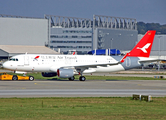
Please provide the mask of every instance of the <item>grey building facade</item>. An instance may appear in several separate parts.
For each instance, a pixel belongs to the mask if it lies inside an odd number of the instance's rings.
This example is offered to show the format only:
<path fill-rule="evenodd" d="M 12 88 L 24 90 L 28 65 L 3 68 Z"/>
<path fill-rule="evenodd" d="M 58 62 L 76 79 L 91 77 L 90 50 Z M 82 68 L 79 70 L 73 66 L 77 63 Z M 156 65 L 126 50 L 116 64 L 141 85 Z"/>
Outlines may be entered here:
<path fill-rule="evenodd" d="M 47 43 L 48 35 L 48 20 L 46 19 L 33 18 L 29 18 L 17 16 L 1 15 L 0 13 L 0 45 L 22 45 L 39 46 L 45 46 L 46 41 Z"/>
<path fill-rule="evenodd" d="M 92 20 L 84 18 L 66 17 L 61 16 L 45 15 L 44 18 L 28 18 L 19 16 L 1 15 L 0 13 L 0 45 L 17 45 L 40 46 L 47 46 L 52 49 L 56 51 L 61 50 L 61 53 L 67 54 L 69 50 L 77 51 L 78 54 L 85 54 L 89 51 L 96 49 L 118 49 L 122 51 L 130 51 L 142 37 L 144 35 L 136 35 L 138 34 L 137 30 L 136 19 L 130 18 L 115 17 L 109 16 L 94 15 Z M 158 35 L 156 34 L 152 48 L 151 56 L 162 57 L 165 59 L 166 53 L 166 46 L 165 48 L 166 42 L 166 35 Z"/>
<path fill-rule="evenodd" d="M 117 49 L 125 51 L 127 50 L 131 50 L 135 45 L 137 41 L 137 37 L 138 33 L 137 30 L 136 19 L 129 18 L 125 18 L 108 16 L 102 16 L 94 15 L 93 18 L 93 49 Z"/>
<path fill-rule="evenodd" d="M 137 29 L 136 20 L 131 18 L 125 18 L 106 16 L 93 15 L 93 20 L 89 19 L 81 18 L 66 17 L 60 16 L 45 15 L 45 18 L 48 19 L 49 23 L 49 35 L 48 46 L 53 49 L 56 50 L 60 49 L 60 51 L 66 54 L 67 54 L 69 50 L 77 51 L 78 54 L 87 54 L 87 52 L 96 49 L 110 49 L 131 50 L 134 46 L 137 41 L 137 33 L 138 35 Z"/>
<path fill-rule="evenodd" d="M 57 51 L 60 49 L 60 52 L 65 54 L 69 54 L 68 53 L 69 50 L 76 51 L 78 55 L 79 54 L 85 54 L 92 49 L 92 27 L 91 20 L 89 19 L 81 18 L 67 17 L 59 16 L 45 15 L 45 18 L 48 19 L 49 23 L 49 35 L 48 46 L 53 49 Z"/>
<path fill-rule="evenodd" d="M 50 48 L 54 49 L 54 50 L 58 51 L 59 48 L 64 53 L 68 54 L 66 53 L 70 50 L 77 51 L 78 54 L 82 54 L 86 53 L 92 49 L 92 33 L 91 29 L 85 29 L 69 28 L 51 28 L 50 43 Z"/>

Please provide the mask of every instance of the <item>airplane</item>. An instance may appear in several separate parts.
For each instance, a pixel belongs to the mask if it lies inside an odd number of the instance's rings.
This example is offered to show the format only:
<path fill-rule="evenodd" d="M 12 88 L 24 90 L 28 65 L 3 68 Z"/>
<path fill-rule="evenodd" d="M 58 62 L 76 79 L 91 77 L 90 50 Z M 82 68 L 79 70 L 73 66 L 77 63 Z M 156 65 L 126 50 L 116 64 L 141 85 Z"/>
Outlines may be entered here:
<path fill-rule="evenodd" d="M 109 72 L 122 71 L 131 69 L 142 66 L 143 63 L 147 63 L 158 61 L 158 59 L 153 58 L 149 58 L 154 38 L 156 31 L 154 30 L 149 30 L 131 51 L 124 56 L 113 56 L 93 55 L 60 55 L 32 54 L 23 54 L 14 56 L 9 59 L 9 61 L 7 61 L 3 64 L 3 68 L 18 72 L 41 72 L 43 77 L 52 77 L 57 76 L 61 78 L 68 78 L 71 82 L 75 79 L 74 75 L 81 75 L 79 78 L 80 81 L 84 81 L 87 79 L 81 74 L 85 73 L 104 72 Z"/>

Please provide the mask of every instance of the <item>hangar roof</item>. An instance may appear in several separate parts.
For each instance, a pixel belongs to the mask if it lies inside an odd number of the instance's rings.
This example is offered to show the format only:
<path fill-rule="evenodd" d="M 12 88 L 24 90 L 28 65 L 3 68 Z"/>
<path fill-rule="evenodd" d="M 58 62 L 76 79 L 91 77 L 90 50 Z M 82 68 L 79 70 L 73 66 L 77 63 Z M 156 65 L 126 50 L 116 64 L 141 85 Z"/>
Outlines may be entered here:
<path fill-rule="evenodd" d="M 43 46 L 29 46 L 15 45 L 0 45 L 0 53 L 3 51 L 4 52 L 10 56 L 18 54 L 22 54 L 26 53 L 33 54 L 61 54 L 47 47 Z M 1 53 L 0 55 L 1 57 Z"/>

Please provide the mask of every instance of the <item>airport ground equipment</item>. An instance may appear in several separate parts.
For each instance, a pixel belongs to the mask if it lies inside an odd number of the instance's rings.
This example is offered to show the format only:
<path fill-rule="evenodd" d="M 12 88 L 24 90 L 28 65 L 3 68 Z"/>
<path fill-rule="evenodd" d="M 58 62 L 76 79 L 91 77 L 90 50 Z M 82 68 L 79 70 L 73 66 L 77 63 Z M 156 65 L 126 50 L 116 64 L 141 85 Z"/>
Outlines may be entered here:
<path fill-rule="evenodd" d="M 34 77 L 32 76 L 22 76 L 16 75 L 12 75 L 5 73 L 1 73 L 0 76 L 0 80 L 28 80 L 33 81 L 34 79 Z"/>

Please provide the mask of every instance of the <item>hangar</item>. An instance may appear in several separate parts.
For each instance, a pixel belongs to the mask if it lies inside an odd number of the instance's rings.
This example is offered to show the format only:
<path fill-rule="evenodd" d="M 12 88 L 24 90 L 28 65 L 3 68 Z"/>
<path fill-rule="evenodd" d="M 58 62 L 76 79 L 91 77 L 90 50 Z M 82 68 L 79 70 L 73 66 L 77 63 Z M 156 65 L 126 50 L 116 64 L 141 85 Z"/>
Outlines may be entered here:
<path fill-rule="evenodd" d="M 47 19 L 39 18 L 34 18 L 18 16 L 4 15 L 0 14 L 0 30 L 1 28 L 0 37 L 0 60 L 2 61 L 14 55 L 21 54 L 29 53 L 44 54 L 60 54 L 55 51 L 47 47 L 45 47 L 45 45 L 48 39 L 48 21 Z"/>
<path fill-rule="evenodd" d="M 2 15 L 0 13 L 0 29 L 4 29 L 0 33 L 0 45 L 18 45 L 41 46 L 47 46 L 47 47 L 57 51 L 60 49 L 62 53 L 67 54 L 69 50 L 75 50 L 79 54 L 87 54 L 87 52 L 96 49 L 106 49 L 110 48 L 111 49 L 130 50 L 135 44 L 137 40 L 137 29 L 136 20 L 132 18 L 125 18 L 108 16 L 94 15 L 92 20 L 87 18 L 66 17 L 62 16 L 46 15 L 42 18 L 31 18 L 18 16 Z M 127 43 L 130 42 L 130 44 Z"/>
<path fill-rule="evenodd" d="M 46 46 L 50 49 L 57 51 L 60 49 L 62 53 L 67 54 L 69 50 L 75 50 L 79 54 L 85 54 L 89 51 L 96 49 L 118 49 L 125 53 L 126 52 L 131 50 L 141 38 L 144 35 L 138 35 L 137 28 L 137 24 L 136 19 L 132 18 L 127 18 L 108 16 L 97 15 L 93 15 L 93 19 L 83 18 L 69 17 L 50 15 L 44 15 L 44 18 L 33 18 L 18 16 L 4 15 L 0 14 L 0 30 L 1 28 L 0 37 L 0 45 L 11 45 L 30 46 L 38 48 L 37 46 L 42 46 L 42 47 Z M 160 57 L 165 58 L 166 54 L 165 53 L 166 49 L 165 44 L 166 44 L 165 39 L 165 35 L 156 35 L 152 49 L 152 53 L 151 56 Z M 14 55 L 15 54 L 20 54 L 16 49 L 21 51 L 24 49 L 14 48 L 10 51 L 2 49 L 0 52 L 0 56 L 1 58 Z M 21 53 L 30 52 L 26 50 Z M 38 53 L 42 53 L 42 50 L 39 50 Z M 17 53 L 13 53 L 14 50 Z M 36 51 L 38 50 L 33 50 Z"/>
<path fill-rule="evenodd" d="M 78 52 L 76 53 L 82 54 L 86 54 L 90 51 L 96 49 L 119 49 L 125 51 L 130 50 L 134 47 L 136 42 L 137 42 L 137 34 L 138 36 L 137 28 L 136 19 L 130 18 L 126 18 L 109 16 L 93 15 L 93 19 L 71 17 L 59 16 L 49 15 L 45 15 L 45 19 L 48 19 L 48 25 L 49 29 L 48 35 L 50 36 L 47 43 L 49 47 L 55 50 L 57 50 L 60 48 L 63 53 L 67 54 L 67 51 L 72 50 L 74 50 Z"/>
<path fill-rule="evenodd" d="M 45 42 L 47 41 L 48 37 L 48 21 L 47 19 L 37 18 L 32 18 L 17 16 L 1 15 L 0 13 L 0 45 L 22 45 L 39 46 L 45 46 Z"/>

